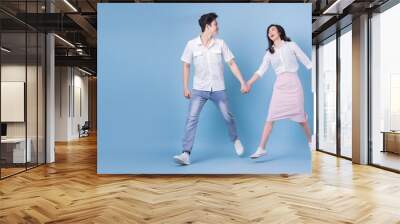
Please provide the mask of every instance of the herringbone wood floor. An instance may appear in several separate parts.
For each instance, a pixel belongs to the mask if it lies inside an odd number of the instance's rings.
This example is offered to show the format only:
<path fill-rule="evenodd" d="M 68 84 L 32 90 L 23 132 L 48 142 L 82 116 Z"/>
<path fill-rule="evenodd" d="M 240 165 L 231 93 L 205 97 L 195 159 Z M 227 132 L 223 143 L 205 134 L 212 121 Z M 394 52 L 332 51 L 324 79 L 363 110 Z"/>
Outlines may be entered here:
<path fill-rule="evenodd" d="M 400 175 L 368 166 L 353 165 L 348 161 L 317 152 L 313 154 L 313 175 L 275 176 L 266 175 L 262 176 L 236 175 L 222 176 L 135 176 L 125 175 L 101 176 L 96 174 L 96 140 L 94 136 L 73 142 L 57 144 L 56 151 L 57 163 L 40 167 L 7 179 L 0 181 L 0 223 L 174 223 L 319 223 L 400 223 Z"/>

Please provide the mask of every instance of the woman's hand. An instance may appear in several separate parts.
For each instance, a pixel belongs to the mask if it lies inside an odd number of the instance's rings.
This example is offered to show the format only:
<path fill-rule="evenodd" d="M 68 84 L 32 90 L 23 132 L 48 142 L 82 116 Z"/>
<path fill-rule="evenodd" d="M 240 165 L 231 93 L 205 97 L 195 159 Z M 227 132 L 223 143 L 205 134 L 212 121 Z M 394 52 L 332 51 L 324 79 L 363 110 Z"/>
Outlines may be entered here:
<path fill-rule="evenodd" d="M 252 87 L 252 84 L 251 84 L 249 79 L 246 83 L 246 84 L 248 88 L 248 92 L 250 92 Z"/>

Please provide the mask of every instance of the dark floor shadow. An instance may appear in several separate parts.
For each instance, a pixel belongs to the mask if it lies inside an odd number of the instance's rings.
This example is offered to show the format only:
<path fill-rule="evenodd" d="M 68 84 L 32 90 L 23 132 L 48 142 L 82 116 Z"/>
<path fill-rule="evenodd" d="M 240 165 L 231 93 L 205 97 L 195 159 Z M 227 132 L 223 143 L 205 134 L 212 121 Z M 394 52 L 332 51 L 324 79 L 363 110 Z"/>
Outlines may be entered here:
<path fill-rule="evenodd" d="M 263 163 L 279 160 L 286 158 L 288 157 L 286 156 L 281 155 L 277 156 L 270 156 L 269 158 L 268 155 L 264 156 L 258 159 L 250 159 L 256 163 Z"/>
<path fill-rule="evenodd" d="M 232 155 L 228 155 L 230 154 L 227 152 L 222 152 L 217 150 L 227 150 L 225 149 L 218 149 L 217 147 L 214 149 L 206 149 L 202 150 L 201 148 L 194 150 L 191 154 L 191 162 L 193 163 L 197 163 L 206 161 L 211 159 L 222 158 L 226 157 L 233 156 L 235 155 L 233 151 L 232 150 Z"/>
<path fill-rule="evenodd" d="M 191 161 L 193 163 L 197 163 L 204 162 L 211 159 L 221 158 L 228 157 L 228 155 L 221 154 L 217 153 L 213 154 L 209 154 L 202 156 L 204 155 L 194 157 Z"/>

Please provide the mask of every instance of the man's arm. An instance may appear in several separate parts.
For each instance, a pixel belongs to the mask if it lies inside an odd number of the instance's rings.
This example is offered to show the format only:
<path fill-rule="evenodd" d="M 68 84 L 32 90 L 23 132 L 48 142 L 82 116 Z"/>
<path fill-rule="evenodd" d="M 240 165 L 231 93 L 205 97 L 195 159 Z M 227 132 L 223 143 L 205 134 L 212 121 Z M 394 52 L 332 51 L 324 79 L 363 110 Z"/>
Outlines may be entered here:
<path fill-rule="evenodd" d="M 241 85 L 241 92 L 243 93 L 247 93 L 249 90 L 246 83 L 245 82 L 241 73 L 238 66 L 237 65 L 234 59 L 233 59 L 228 62 L 228 66 L 229 65 L 231 71 L 240 83 Z"/>
<path fill-rule="evenodd" d="M 184 93 L 184 97 L 189 99 L 191 97 L 191 93 L 189 87 L 189 82 L 190 68 L 190 64 L 185 62 L 183 62 L 183 83 Z"/>

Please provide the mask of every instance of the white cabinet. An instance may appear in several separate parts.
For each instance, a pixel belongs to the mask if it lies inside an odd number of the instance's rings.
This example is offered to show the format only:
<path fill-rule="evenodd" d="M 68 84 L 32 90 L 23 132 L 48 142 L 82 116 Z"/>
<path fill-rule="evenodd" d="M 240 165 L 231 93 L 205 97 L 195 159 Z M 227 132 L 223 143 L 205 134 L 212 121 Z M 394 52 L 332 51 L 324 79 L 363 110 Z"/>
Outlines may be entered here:
<path fill-rule="evenodd" d="M 20 163 L 31 162 L 32 160 L 32 155 L 31 150 L 32 146 L 32 142 L 30 138 L 27 138 L 27 146 L 25 151 L 25 138 L 6 138 L 8 139 L 3 139 L 1 140 L 1 144 L 6 144 L 13 148 L 12 153 L 12 162 L 15 163 Z"/>

